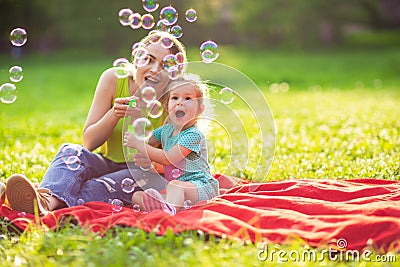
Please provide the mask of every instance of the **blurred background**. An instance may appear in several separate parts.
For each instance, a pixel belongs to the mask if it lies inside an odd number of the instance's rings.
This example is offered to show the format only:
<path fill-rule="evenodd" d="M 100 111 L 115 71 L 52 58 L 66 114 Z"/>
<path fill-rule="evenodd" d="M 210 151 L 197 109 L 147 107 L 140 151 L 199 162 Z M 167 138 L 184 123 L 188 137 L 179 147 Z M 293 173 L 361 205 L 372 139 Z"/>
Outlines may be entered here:
<path fill-rule="evenodd" d="M 210 0 L 206 1 L 194 0 L 159 0 L 160 8 L 153 13 L 156 20 L 162 7 L 172 5 L 178 10 L 180 16 L 184 16 L 184 11 L 190 8 L 197 10 L 198 19 L 194 24 L 182 19 L 178 21 L 184 32 L 182 40 L 187 46 L 199 46 L 202 41 L 212 39 L 220 44 L 273 49 L 277 48 L 309 50 L 315 49 L 369 46 L 367 47 L 400 46 L 400 0 L 309 0 L 305 1 L 295 0 L 258 0 L 254 1 L 232 0 Z M 141 1 L 110 0 L 65 0 L 0 0 L 0 53 L 10 53 L 11 45 L 7 37 L 13 28 L 22 27 L 28 31 L 29 39 L 22 52 L 46 53 L 69 49 L 83 49 L 110 54 L 115 54 L 143 36 L 148 31 L 142 30 L 134 30 L 129 27 L 122 27 L 118 21 L 118 11 L 122 8 L 129 8 L 141 14 L 147 13 L 143 8 Z"/>

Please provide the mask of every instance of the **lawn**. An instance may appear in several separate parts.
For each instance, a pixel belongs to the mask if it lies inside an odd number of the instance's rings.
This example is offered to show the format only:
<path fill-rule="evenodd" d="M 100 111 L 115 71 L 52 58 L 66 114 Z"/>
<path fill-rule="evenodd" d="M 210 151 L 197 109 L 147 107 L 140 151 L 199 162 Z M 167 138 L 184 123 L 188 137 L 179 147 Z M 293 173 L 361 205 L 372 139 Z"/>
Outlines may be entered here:
<path fill-rule="evenodd" d="M 226 147 L 226 143 L 217 141 L 224 136 L 220 131 L 212 130 L 209 139 L 213 145 L 211 161 L 215 172 L 225 172 L 226 160 L 232 164 L 231 173 L 255 180 L 281 180 L 291 178 L 333 179 L 364 178 L 400 179 L 400 50 L 392 49 L 383 50 L 341 51 L 308 53 L 277 51 L 248 50 L 241 48 L 223 47 L 218 61 L 237 69 L 255 82 L 254 89 L 237 88 L 237 96 L 231 106 L 241 119 L 249 115 L 249 107 L 260 111 L 254 122 L 269 120 L 271 110 L 276 133 L 274 146 L 259 147 L 260 129 L 251 119 L 239 126 L 244 126 L 249 170 L 243 170 L 242 157 L 235 161 L 234 147 Z M 11 105 L 0 104 L 0 148 L 0 180 L 5 181 L 12 173 L 24 173 L 33 181 L 39 181 L 60 145 L 65 142 L 81 143 L 81 133 L 99 75 L 111 64 L 113 58 L 77 54 L 33 55 L 17 60 L 0 55 L 0 84 L 8 81 L 7 71 L 10 66 L 20 64 L 24 69 L 24 80 L 17 85 L 19 92 L 17 101 Z M 116 229 L 101 237 L 84 229 L 71 226 L 57 232 L 45 231 L 32 225 L 33 231 L 15 237 L 6 230 L 8 221 L 1 221 L 0 255 L 2 266 L 82 266 L 167 266 L 173 264 L 177 266 L 196 266 L 200 265 L 221 266 L 262 266 L 268 264 L 257 259 L 257 245 L 204 236 L 205 234 L 192 232 L 175 236 L 171 234 L 161 237 L 130 228 Z M 233 144 L 243 136 L 235 119 L 229 119 L 230 112 L 217 106 L 217 117 L 223 117 Z M 356 262 L 333 262 L 326 259 L 323 263 L 300 262 L 296 264 L 319 266 L 324 265 L 359 266 Z M 275 245 L 277 249 L 304 251 L 308 248 L 300 240 L 294 244 L 285 246 Z M 260 107 L 255 97 L 264 96 L 269 103 Z M 197 50 L 189 50 L 189 58 L 194 61 L 199 59 Z M 260 163 L 265 176 L 259 177 L 254 164 Z M 259 149 L 271 149 L 261 158 L 257 158 Z M 363 262 L 364 266 L 376 266 L 377 262 Z M 293 266 L 295 263 L 279 263 L 280 266 Z M 271 133 L 271 127 L 264 127 L 267 135 Z M 244 99 L 248 106 L 238 103 Z M 243 143 L 237 141 L 240 150 Z M 396 266 L 400 266 L 398 254 Z"/>

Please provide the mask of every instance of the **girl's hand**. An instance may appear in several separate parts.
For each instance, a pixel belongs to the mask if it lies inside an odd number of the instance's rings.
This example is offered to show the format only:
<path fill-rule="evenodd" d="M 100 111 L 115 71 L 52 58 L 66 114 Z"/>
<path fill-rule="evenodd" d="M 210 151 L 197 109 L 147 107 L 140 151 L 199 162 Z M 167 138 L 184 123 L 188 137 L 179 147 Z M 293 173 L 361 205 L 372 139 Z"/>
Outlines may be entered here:
<path fill-rule="evenodd" d="M 137 102 L 140 100 L 136 97 L 130 97 L 126 98 L 117 98 L 114 100 L 114 104 L 112 108 L 113 112 L 113 115 L 119 118 L 122 118 L 126 116 L 131 116 L 135 118 L 139 117 L 141 116 L 140 109 L 136 107 L 132 107 L 135 105 L 129 105 L 130 100 L 131 101 L 135 101 L 134 100 Z"/>
<path fill-rule="evenodd" d="M 138 141 L 138 140 L 134 135 L 134 134 L 129 132 L 125 132 L 124 137 L 124 141 L 123 145 L 126 146 L 133 148 L 137 148 L 135 146 Z"/>

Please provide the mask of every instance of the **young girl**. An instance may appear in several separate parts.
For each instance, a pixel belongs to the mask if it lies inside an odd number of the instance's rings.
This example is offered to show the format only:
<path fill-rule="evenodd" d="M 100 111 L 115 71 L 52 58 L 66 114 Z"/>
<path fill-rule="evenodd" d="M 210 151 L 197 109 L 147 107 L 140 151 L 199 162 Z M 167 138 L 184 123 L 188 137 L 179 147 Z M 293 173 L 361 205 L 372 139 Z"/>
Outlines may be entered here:
<path fill-rule="evenodd" d="M 135 148 L 140 152 L 148 156 L 153 161 L 164 165 L 164 172 L 165 178 L 169 181 L 166 190 L 166 195 L 165 200 L 159 192 L 153 189 L 148 189 L 143 192 L 139 191 L 134 194 L 132 198 L 132 204 L 137 204 L 144 210 L 149 212 L 155 209 L 162 209 L 170 214 L 174 214 L 182 208 L 186 200 L 190 200 L 192 204 L 204 200 L 208 200 L 218 195 L 219 190 L 217 180 L 210 175 L 210 170 L 207 159 L 206 141 L 202 132 L 196 127 L 196 123 L 200 114 L 204 111 L 203 94 L 205 85 L 193 79 L 184 78 L 180 78 L 169 83 L 167 90 L 168 96 L 166 106 L 168 116 L 166 124 L 154 130 L 153 134 L 148 143 L 148 144 L 136 138 L 133 134 L 126 132 L 124 138 L 124 145 L 130 147 Z M 156 148 L 156 144 L 162 144 L 162 149 Z"/>

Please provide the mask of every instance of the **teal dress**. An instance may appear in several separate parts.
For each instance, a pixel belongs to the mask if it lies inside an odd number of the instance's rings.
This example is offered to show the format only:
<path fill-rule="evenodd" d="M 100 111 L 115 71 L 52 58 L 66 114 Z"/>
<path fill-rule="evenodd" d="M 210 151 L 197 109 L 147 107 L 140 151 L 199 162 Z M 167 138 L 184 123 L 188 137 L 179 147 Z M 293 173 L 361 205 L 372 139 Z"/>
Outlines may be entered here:
<path fill-rule="evenodd" d="M 174 128 L 172 124 L 166 124 L 153 131 L 153 137 L 161 143 L 164 150 L 167 151 L 176 145 L 180 145 L 192 151 L 188 156 L 179 162 L 164 167 L 164 176 L 169 181 L 175 179 L 189 182 L 195 185 L 197 189 L 199 197 L 199 201 L 204 200 L 208 200 L 218 195 L 219 191 L 218 181 L 211 175 L 209 167 L 205 135 L 194 126 L 188 128 L 176 135 L 172 135 Z"/>

